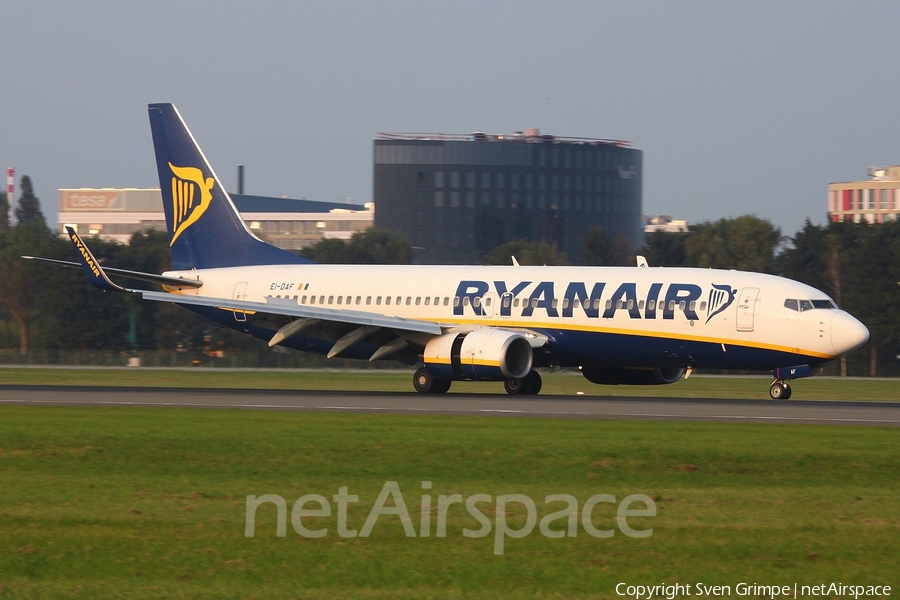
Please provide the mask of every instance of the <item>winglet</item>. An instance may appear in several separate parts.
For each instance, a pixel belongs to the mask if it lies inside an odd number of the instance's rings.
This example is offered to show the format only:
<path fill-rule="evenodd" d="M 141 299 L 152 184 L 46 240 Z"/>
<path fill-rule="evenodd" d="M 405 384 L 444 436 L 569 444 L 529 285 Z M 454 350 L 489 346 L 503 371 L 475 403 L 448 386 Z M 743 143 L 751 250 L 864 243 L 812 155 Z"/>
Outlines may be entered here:
<path fill-rule="evenodd" d="M 647 261 L 645 257 L 641 255 L 636 255 L 636 257 L 637 267 L 641 267 L 644 268 L 649 266 Z"/>
<path fill-rule="evenodd" d="M 103 270 L 99 263 L 75 231 L 73 227 L 69 225 L 64 225 L 65 229 L 70 239 L 73 243 L 77 251 L 83 268 L 91 284 L 104 291 L 130 292 L 131 291 L 112 282 Z"/>

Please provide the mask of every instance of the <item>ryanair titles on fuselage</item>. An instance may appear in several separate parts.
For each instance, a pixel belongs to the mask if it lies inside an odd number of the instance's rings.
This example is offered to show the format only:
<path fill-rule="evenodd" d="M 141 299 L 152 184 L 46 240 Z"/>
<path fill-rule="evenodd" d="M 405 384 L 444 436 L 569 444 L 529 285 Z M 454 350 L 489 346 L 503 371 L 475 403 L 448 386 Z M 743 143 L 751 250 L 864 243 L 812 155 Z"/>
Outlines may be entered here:
<path fill-rule="evenodd" d="M 609 293 L 605 282 L 587 283 L 575 281 L 567 283 L 562 297 L 557 295 L 556 282 L 550 281 L 537 282 L 523 281 L 511 285 L 504 281 L 462 280 L 455 294 L 460 300 L 453 308 L 453 316 L 463 316 L 469 309 L 477 316 L 485 316 L 483 296 L 494 292 L 499 299 L 499 317 L 510 317 L 514 311 L 523 318 L 532 317 L 537 310 L 545 312 L 548 318 L 573 317 L 578 310 L 588 318 L 613 319 L 620 310 L 633 319 L 675 319 L 676 313 L 681 312 L 688 321 L 699 321 L 698 310 L 705 314 L 706 322 L 729 307 L 738 292 L 729 285 L 712 284 L 704 299 L 704 290 L 700 285 L 689 283 L 651 283 L 645 291 L 639 291 L 637 283 L 629 282 L 621 283 Z M 521 304 L 513 302 L 508 300 L 517 297 L 523 298 Z"/>

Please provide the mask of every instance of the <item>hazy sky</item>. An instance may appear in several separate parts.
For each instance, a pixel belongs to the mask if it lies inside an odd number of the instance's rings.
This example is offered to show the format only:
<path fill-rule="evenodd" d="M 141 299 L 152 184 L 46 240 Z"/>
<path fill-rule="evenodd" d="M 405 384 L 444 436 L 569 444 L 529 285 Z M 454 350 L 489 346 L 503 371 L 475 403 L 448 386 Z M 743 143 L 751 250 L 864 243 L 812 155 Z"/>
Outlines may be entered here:
<path fill-rule="evenodd" d="M 900 1 L 673 1 L 439 2 L 254 1 L 53 2 L 3 2 L 0 30 L 0 166 L 31 177 L 48 219 L 55 223 L 59 187 L 158 187 L 146 107 L 151 102 L 175 102 L 227 189 L 236 188 L 235 164 L 246 164 L 246 193 L 362 203 L 372 199 L 372 142 L 378 131 L 510 133 L 532 127 L 557 135 L 631 140 L 644 154 L 644 211 L 697 222 L 752 213 L 773 221 L 786 234 L 794 234 L 806 220 L 825 222 L 827 183 L 865 178 L 868 166 L 900 164 L 899 79 L 896 74 Z"/>

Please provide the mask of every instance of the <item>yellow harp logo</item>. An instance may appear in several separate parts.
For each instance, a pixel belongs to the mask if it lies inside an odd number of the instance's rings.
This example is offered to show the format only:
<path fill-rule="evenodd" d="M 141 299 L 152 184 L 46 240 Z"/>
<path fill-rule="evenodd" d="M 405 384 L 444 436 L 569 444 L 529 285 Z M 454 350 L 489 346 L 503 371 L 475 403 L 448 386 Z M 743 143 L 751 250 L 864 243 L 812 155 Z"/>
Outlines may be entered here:
<path fill-rule="evenodd" d="M 168 163 L 173 174 L 172 183 L 173 220 L 172 225 L 173 234 L 170 243 L 171 247 L 182 232 L 192 225 L 202 216 L 209 206 L 212 198 L 211 191 L 215 181 L 212 177 L 204 178 L 202 171 L 195 167 L 178 167 Z"/>

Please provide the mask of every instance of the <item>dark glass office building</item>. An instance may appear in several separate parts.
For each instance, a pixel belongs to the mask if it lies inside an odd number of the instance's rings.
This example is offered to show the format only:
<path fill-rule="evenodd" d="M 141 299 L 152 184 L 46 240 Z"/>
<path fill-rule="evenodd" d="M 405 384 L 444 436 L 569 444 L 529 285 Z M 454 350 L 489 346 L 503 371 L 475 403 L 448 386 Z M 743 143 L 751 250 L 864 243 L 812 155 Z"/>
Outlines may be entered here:
<path fill-rule="evenodd" d="M 642 241 L 642 152 L 621 141 L 554 137 L 531 130 L 509 136 L 480 134 L 381 134 L 374 142 L 374 179 L 375 227 L 405 233 L 413 244 L 416 264 L 474 264 L 495 247 L 515 239 L 555 243 L 577 264 L 581 239 L 593 226 L 601 226 L 611 240 L 637 250 Z"/>

